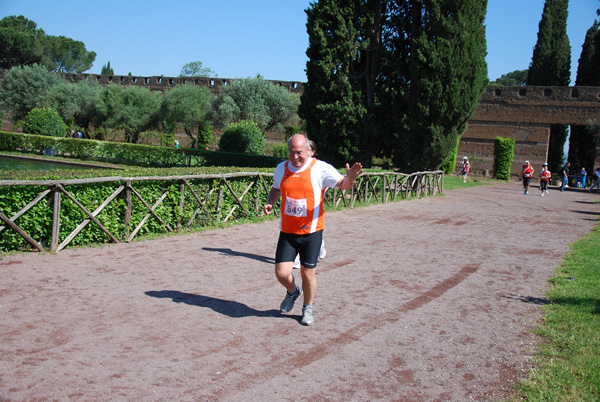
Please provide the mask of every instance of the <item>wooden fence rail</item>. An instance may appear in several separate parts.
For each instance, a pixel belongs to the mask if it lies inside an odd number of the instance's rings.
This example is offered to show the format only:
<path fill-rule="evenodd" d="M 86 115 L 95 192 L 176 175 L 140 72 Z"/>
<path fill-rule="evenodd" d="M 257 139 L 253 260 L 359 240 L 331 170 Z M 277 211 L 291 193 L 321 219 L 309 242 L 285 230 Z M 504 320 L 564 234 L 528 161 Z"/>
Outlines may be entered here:
<path fill-rule="evenodd" d="M 145 177 L 107 177 L 59 180 L 0 180 L 0 187 L 16 189 L 35 186 L 41 189 L 35 198 L 8 219 L 9 211 L 0 211 L 0 237 L 9 230 L 15 231 L 33 250 L 57 252 L 67 247 L 91 222 L 105 235 L 106 239 L 115 243 L 132 241 L 136 236 L 152 219 L 160 225 L 162 232 L 179 232 L 195 224 L 200 214 L 211 215 L 216 221 L 226 222 L 236 216 L 248 218 L 260 218 L 272 183 L 273 173 L 242 172 L 238 173 Z M 326 206 L 353 208 L 357 203 L 366 204 L 371 202 L 384 203 L 401 199 L 437 194 L 443 192 L 444 171 L 432 171 L 407 174 L 388 172 L 365 172 L 356 181 L 352 189 L 343 191 L 336 189 L 326 191 L 324 202 Z M 47 214 L 52 215 L 50 239 L 44 238 L 40 230 L 30 229 L 29 233 L 16 222 L 43 201 L 47 201 Z M 71 189 L 99 184 L 115 185 L 112 193 L 96 206 L 85 205 Z M 87 217 L 79 223 L 77 227 L 60 239 L 61 206 L 64 196 Z M 123 228 L 122 232 L 111 231 L 98 215 L 118 199 L 125 200 L 125 209 L 120 224 Z M 167 189 L 153 200 L 142 194 L 144 182 L 164 182 Z M 132 212 L 135 199 L 146 214 L 137 222 L 132 222 Z M 178 203 L 168 208 L 159 209 L 172 192 L 177 193 Z M 190 210 L 186 217 L 184 212 Z M 49 248 L 42 245 L 49 244 Z"/>

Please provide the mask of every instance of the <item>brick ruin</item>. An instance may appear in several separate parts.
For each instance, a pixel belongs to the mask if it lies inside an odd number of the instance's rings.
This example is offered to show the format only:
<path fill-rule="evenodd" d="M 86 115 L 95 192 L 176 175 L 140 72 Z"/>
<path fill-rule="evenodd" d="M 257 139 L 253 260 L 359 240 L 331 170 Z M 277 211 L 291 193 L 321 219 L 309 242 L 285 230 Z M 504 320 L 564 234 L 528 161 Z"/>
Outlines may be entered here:
<path fill-rule="evenodd" d="M 600 87 L 542 87 L 538 86 L 494 87 L 489 86 L 484 93 L 475 115 L 469 122 L 468 128 L 461 138 L 459 145 L 458 157 L 475 155 L 483 160 L 478 168 L 492 170 L 493 165 L 494 137 L 515 138 L 515 156 L 511 169 L 512 174 L 519 175 L 524 160 L 529 160 L 538 173 L 542 164 L 547 161 L 549 137 L 551 124 L 588 125 L 591 119 L 600 122 Z M 594 168 L 600 166 L 600 138 L 596 150 L 596 160 Z M 588 171 L 592 171 L 592 167 L 588 167 Z"/>

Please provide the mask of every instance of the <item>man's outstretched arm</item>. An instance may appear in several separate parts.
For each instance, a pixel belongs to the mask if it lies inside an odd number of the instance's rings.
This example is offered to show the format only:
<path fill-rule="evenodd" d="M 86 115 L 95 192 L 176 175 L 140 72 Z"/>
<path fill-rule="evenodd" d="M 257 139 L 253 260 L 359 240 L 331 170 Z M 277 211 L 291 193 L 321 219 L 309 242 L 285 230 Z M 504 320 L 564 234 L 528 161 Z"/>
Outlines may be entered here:
<path fill-rule="evenodd" d="M 343 190 L 347 190 L 351 189 L 356 179 L 362 172 L 362 164 L 358 163 L 354 163 L 351 168 L 347 162 L 346 167 L 346 175 L 337 183 L 336 187 Z"/>

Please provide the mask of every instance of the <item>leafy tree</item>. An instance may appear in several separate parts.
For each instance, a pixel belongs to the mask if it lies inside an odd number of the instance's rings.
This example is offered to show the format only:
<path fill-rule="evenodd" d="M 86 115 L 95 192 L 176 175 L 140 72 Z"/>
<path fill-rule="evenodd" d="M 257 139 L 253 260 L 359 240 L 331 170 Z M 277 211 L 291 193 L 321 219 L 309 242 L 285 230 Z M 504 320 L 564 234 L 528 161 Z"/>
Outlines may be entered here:
<path fill-rule="evenodd" d="M 448 160 L 476 107 L 487 84 L 486 49 L 484 21 L 487 1 L 463 0 L 377 0 L 359 1 L 323 0 L 307 9 L 309 41 L 307 70 L 308 82 L 301 100 L 300 117 L 305 119 L 309 136 L 317 142 L 324 159 L 336 164 L 356 158 L 369 165 L 371 156 L 392 157 L 396 166 L 405 170 L 438 169 Z"/>
<path fill-rule="evenodd" d="M 84 43 L 62 36 L 46 36 L 43 30 L 37 28 L 37 24 L 21 16 L 10 16 L 0 20 L 0 68 L 9 69 L 15 66 L 21 66 L 37 64 L 43 65 L 50 71 L 79 73 L 90 69 L 97 53 L 86 51 Z"/>
<path fill-rule="evenodd" d="M 527 80 L 528 70 L 517 70 L 503 75 L 495 81 L 490 83 L 491 86 L 523 86 L 527 84 Z"/>
<path fill-rule="evenodd" d="M 67 134 L 67 126 L 55 110 L 50 108 L 33 108 L 27 115 L 23 127 L 23 132 L 30 134 L 59 137 L 65 137 Z"/>
<path fill-rule="evenodd" d="M 108 61 L 107 64 L 102 67 L 101 71 L 101 75 L 114 75 L 114 72 L 110 65 L 110 61 Z"/>
<path fill-rule="evenodd" d="M 219 144 L 220 151 L 232 152 L 263 155 L 265 147 L 265 137 L 256 123 L 252 121 L 246 120 L 236 123 L 234 123 L 227 128 L 221 137 Z"/>
<path fill-rule="evenodd" d="M 37 28 L 36 23 L 22 16 L 9 16 L 0 20 L 0 68 L 8 70 L 15 66 L 31 65 L 41 62 L 43 53 L 43 39 L 45 35 L 43 30 Z"/>
<path fill-rule="evenodd" d="M 213 95 L 208 89 L 204 87 L 189 84 L 176 86 L 165 93 L 162 98 L 161 114 L 166 125 L 182 128 L 192 141 L 191 148 L 202 147 L 208 146 L 212 140 L 212 125 L 208 121 L 213 99 Z"/>
<path fill-rule="evenodd" d="M 46 36 L 44 40 L 44 55 L 41 62 L 51 71 L 70 73 L 81 73 L 90 69 L 96 57 L 96 53 L 92 51 L 88 52 L 83 42 L 74 40 L 63 36 Z"/>
<path fill-rule="evenodd" d="M 69 125 L 74 126 L 79 129 L 86 131 L 94 120 L 101 90 L 100 84 L 93 80 L 88 80 L 75 83 L 69 83 L 65 81 L 61 81 L 46 92 L 40 103 L 45 106 L 55 109 Z"/>
<path fill-rule="evenodd" d="M 528 74 L 527 85 L 568 86 L 570 82 L 570 45 L 566 30 L 568 11 L 568 0 L 546 0 L 541 20 L 539 26 L 538 36 Z M 550 171 L 558 171 L 562 165 L 563 159 L 563 151 L 568 133 L 568 126 L 559 124 L 552 124 L 549 141 L 548 160 Z"/>
<path fill-rule="evenodd" d="M 179 76 L 182 77 L 217 77 L 217 74 L 209 68 L 203 67 L 203 63 L 199 61 L 191 62 L 183 66 Z"/>
<path fill-rule="evenodd" d="M 229 85 L 223 86 L 220 93 L 215 101 L 214 110 L 216 123 L 224 128 L 235 121 L 250 120 L 255 122 L 262 131 L 269 131 L 295 119 L 298 106 L 298 98 L 286 89 L 266 81 L 261 76 L 235 81 Z"/>
<path fill-rule="evenodd" d="M 53 87 L 61 82 L 61 78 L 57 75 L 49 72 L 42 66 L 36 64 L 31 66 L 16 66 L 7 71 L 4 76 L 0 81 L 0 86 L 2 89 L 2 96 L 0 96 L 0 104 L 3 110 L 9 113 L 13 122 L 21 120 L 34 108 L 42 106 L 46 93 Z"/>
<path fill-rule="evenodd" d="M 121 130 L 125 133 L 126 141 L 132 143 L 137 143 L 141 132 L 150 128 L 156 126 L 160 108 L 160 99 L 158 95 L 146 88 L 137 86 L 123 86 L 116 84 L 110 84 L 103 88 L 100 94 L 97 110 L 98 110 L 96 124 L 98 126 L 108 127 Z"/>

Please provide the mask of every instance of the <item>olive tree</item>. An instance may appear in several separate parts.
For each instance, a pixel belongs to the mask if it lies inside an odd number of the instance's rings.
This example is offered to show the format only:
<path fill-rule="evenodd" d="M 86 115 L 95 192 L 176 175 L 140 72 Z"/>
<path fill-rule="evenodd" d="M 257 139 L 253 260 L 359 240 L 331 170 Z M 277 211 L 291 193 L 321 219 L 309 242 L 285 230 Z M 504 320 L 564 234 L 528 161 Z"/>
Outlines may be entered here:
<path fill-rule="evenodd" d="M 7 71 L 4 76 L 0 81 L 0 86 L 2 89 L 2 96 L 0 96 L 0 105 L 4 111 L 9 113 L 13 122 L 21 120 L 34 108 L 42 106 L 46 95 L 53 87 L 61 83 L 61 79 L 58 75 L 48 72 L 46 68 L 40 65 L 36 64 L 31 66 L 16 66 Z"/>
<path fill-rule="evenodd" d="M 212 135 L 212 128 L 208 117 L 212 107 L 213 95 L 207 88 L 189 84 L 177 86 L 167 91 L 162 97 L 161 114 L 166 126 L 177 127 L 182 128 L 192 141 L 191 148 L 202 147 L 208 146 L 212 140 L 211 136 L 204 135 L 208 129 Z"/>
<path fill-rule="evenodd" d="M 221 91 L 215 102 L 214 110 L 216 123 L 225 128 L 234 122 L 245 120 L 254 121 L 262 131 L 272 130 L 296 119 L 299 102 L 299 98 L 286 89 L 265 80 L 258 75 L 256 78 L 240 79 L 222 87 Z"/>

